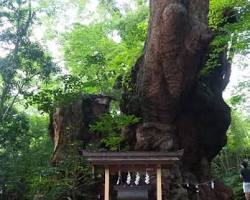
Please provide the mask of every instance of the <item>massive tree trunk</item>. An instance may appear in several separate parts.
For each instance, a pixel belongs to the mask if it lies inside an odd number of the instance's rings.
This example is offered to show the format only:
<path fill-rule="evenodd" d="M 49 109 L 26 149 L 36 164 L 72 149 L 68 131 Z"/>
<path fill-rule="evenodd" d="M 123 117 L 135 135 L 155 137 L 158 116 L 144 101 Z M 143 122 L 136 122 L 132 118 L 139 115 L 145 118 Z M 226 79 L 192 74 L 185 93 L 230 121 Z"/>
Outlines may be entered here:
<path fill-rule="evenodd" d="M 91 148 L 90 145 L 94 145 L 99 146 L 96 143 L 100 142 L 100 138 L 95 135 L 90 133 L 89 127 L 97 118 L 103 114 L 108 112 L 109 109 L 110 97 L 101 95 L 80 95 L 73 100 L 69 104 L 56 108 L 55 112 L 50 116 L 50 133 L 52 140 L 54 144 L 54 149 L 52 157 L 52 163 L 55 164 L 63 159 L 67 150 L 69 145 L 78 141 L 84 142 L 80 148 Z"/>
<path fill-rule="evenodd" d="M 213 178 L 210 172 L 210 165 L 212 160 L 226 143 L 226 131 L 230 123 L 230 109 L 223 100 L 222 92 L 225 87 L 230 67 L 226 60 L 225 53 L 220 56 L 221 64 L 210 74 L 204 78 L 200 73 L 208 57 L 208 47 L 212 37 L 208 27 L 208 0 L 150 0 L 150 22 L 148 34 L 143 56 L 137 62 L 132 71 L 131 78 L 128 89 L 124 91 L 123 100 L 121 107 L 123 112 L 136 115 L 142 118 L 142 123 L 132 127 L 127 130 L 128 141 L 136 141 L 131 143 L 131 149 L 140 150 L 146 150 L 169 151 L 179 149 L 184 149 L 184 156 L 181 164 L 171 171 L 165 171 L 165 189 L 164 199 L 176 199 L 227 200 L 232 199 L 232 192 L 219 181 L 215 180 L 215 189 L 211 187 Z"/>

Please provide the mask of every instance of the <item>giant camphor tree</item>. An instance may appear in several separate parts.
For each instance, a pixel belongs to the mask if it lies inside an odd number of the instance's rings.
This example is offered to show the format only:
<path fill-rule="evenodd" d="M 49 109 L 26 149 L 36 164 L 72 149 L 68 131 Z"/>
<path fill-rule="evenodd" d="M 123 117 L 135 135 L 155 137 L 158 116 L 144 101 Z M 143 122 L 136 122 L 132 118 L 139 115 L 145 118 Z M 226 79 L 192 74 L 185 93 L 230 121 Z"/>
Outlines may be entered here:
<path fill-rule="evenodd" d="M 167 151 L 179 149 L 184 149 L 184 155 L 181 166 L 166 174 L 166 180 L 172 180 L 171 184 L 163 186 L 168 191 L 163 199 L 231 199 L 233 194 L 219 181 L 215 181 L 215 188 L 211 187 L 213 179 L 210 172 L 210 163 L 226 143 L 226 132 L 230 122 L 230 109 L 222 98 L 222 93 L 226 86 L 230 75 L 230 64 L 227 60 L 226 48 L 218 54 L 216 70 L 205 75 L 200 72 L 205 68 L 208 59 L 208 55 L 212 50 L 209 44 L 212 40 L 213 34 L 208 27 L 209 0 L 176 1 L 168 0 L 150 0 L 150 22 L 148 35 L 143 54 L 132 70 L 131 79 L 123 96 L 122 110 L 126 113 L 133 114 L 142 118 L 142 123 L 127 129 L 128 139 L 136 141 L 132 147 L 137 150 L 150 150 Z M 198 189 L 198 195 L 190 187 L 183 189 L 186 183 Z"/>
<path fill-rule="evenodd" d="M 121 109 L 123 113 L 135 115 L 140 118 L 141 122 L 126 128 L 123 132 L 131 150 L 156 151 L 173 151 L 184 148 L 184 154 L 181 164 L 170 170 L 164 172 L 163 187 L 165 192 L 163 199 L 176 199 L 228 200 L 233 198 L 231 190 L 218 180 L 214 180 L 210 168 L 211 161 L 226 144 L 226 132 L 230 123 L 230 109 L 221 97 L 230 77 L 232 52 L 229 47 L 236 48 L 244 39 L 249 37 L 241 37 L 237 34 L 232 35 L 229 28 L 236 29 L 243 36 L 246 26 L 239 26 L 238 20 L 242 21 L 242 17 L 249 20 L 246 16 L 247 1 L 237 1 L 220 0 L 215 7 L 217 1 L 199 0 L 150 0 L 150 16 L 148 33 L 144 48 L 143 54 L 137 61 L 132 70 L 130 78 L 125 85 L 122 98 Z M 73 132 L 69 138 L 80 138 L 86 133 L 91 138 L 86 127 L 75 130 L 74 126 L 79 127 L 83 124 L 89 126 L 89 121 L 84 121 L 84 100 L 81 99 L 75 106 L 62 107 L 58 112 L 54 113 L 52 130 L 52 134 L 55 143 L 59 149 L 67 135 L 67 126 L 72 128 Z M 88 104 L 91 113 L 100 114 L 107 111 L 109 101 L 104 102 L 93 100 L 98 104 L 99 112 Z M 71 119 L 67 113 L 71 113 L 71 116 L 76 115 L 78 120 Z M 61 138 L 62 143 L 56 143 L 57 138 Z M 235 27 L 228 24 L 238 24 Z M 58 150 L 54 155 L 60 154 Z M 53 160 L 58 160 L 56 155 Z M 73 54 L 73 49 L 69 48 Z M 209 12 L 209 3 L 211 7 Z M 92 118 L 96 119 L 97 115 Z"/>

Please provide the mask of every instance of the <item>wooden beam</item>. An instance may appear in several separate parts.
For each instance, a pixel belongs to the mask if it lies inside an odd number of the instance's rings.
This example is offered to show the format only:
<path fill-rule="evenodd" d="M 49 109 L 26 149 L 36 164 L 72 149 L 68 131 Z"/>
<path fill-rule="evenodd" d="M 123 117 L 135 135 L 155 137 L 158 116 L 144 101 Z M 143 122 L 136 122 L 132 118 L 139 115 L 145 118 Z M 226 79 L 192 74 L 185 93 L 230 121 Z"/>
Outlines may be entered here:
<path fill-rule="evenodd" d="M 162 175 L 161 166 L 158 166 L 157 169 L 157 200 L 162 200 Z"/>
<path fill-rule="evenodd" d="M 109 167 L 106 167 L 105 170 L 105 187 L 104 192 L 105 192 L 104 196 L 104 200 L 109 200 L 109 177 L 110 179 L 109 174 Z"/>

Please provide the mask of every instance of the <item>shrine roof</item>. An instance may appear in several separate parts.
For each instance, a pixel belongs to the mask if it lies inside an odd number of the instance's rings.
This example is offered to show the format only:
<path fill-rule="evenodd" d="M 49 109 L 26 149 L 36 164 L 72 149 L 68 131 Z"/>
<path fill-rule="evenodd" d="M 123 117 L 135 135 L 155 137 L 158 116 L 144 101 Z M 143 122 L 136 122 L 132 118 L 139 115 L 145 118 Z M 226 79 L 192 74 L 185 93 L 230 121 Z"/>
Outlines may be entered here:
<path fill-rule="evenodd" d="M 82 151 L 82 154 L 86 159 L 89 162 L 93 165 L 103 165 L 101 166 L 108 165 L 171 165 L 180 160 L 183 154 L 183 150 L 179 150 L 181 151 L 171 152 L 151 152 L 153 151 L 146 152 L 148 151 L 141 152 L 137 151 L 119 152 L 94 152 Z"/>

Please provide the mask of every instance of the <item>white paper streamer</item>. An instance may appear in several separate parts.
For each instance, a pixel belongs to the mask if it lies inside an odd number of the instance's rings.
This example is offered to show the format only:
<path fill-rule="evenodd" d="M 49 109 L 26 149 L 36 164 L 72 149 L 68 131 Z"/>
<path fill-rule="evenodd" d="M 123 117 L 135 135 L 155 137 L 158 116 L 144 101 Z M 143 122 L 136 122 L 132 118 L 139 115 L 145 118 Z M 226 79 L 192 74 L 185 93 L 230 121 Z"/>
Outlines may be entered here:
<path fill-rule="evenodd" d="M 119 169 L 118 176 L 118 177 L 116 185 L 119 185 L 121 182 L 121 173 Z"/>
<path fill-rule="evenodd" d="M 213 180 L 211 183 L 211 188 L 214 189 L 215 188 L 215 184 Z"/>
<path fill-rule="evenodd" d="M 196 192 L 199 193 L 199 185 L 197 185 L 199 184 L 195 185 L 196 189 Z"/>
<path fill-rule="evenodd" d="M 150 184 L 150 177 L 148 173 L 149 172 L 146 172 L 145 181 L 146 184 Z"/>
<path fill-rule="evenodd" d="M 129 171 L 128 173 L 126 182 L 129 186 L 131 182 L 131 175 Z"/>
<path fill-rule="evenodd" d="M 140 176 L 139 172 L 136 172 L 135 185 L 139 185 L 140 180 Z"/>

